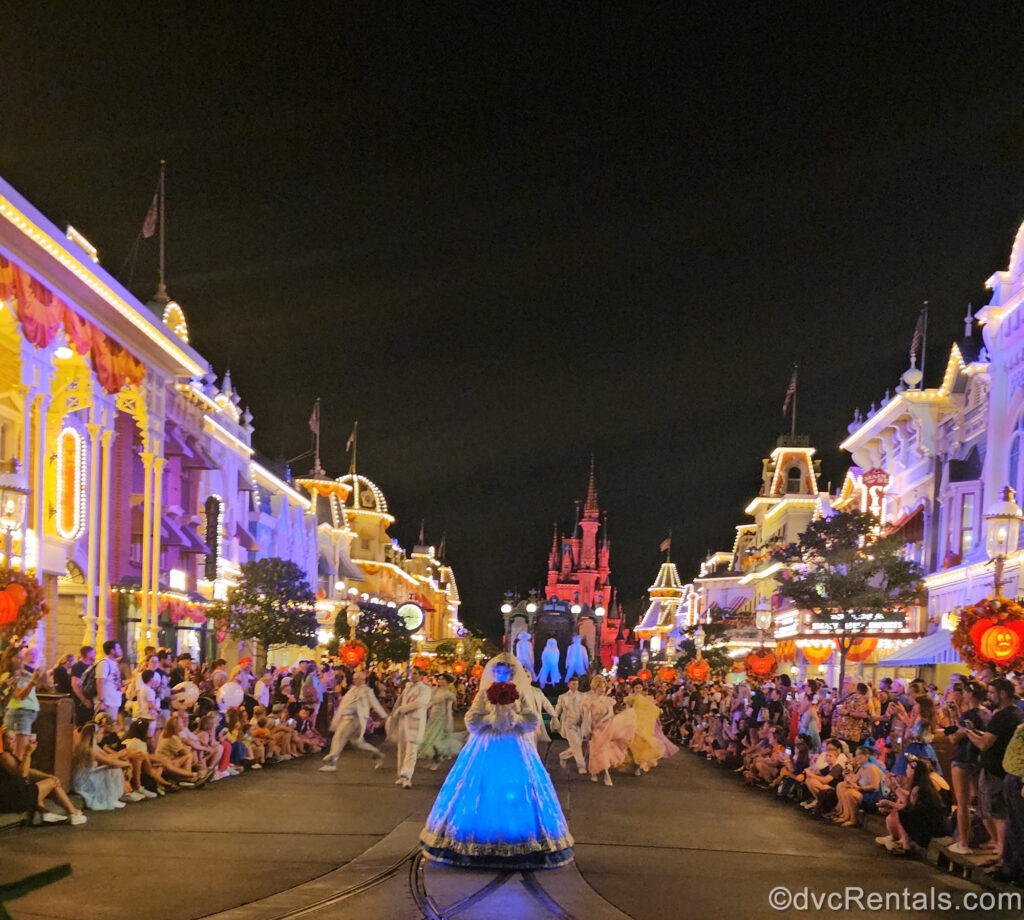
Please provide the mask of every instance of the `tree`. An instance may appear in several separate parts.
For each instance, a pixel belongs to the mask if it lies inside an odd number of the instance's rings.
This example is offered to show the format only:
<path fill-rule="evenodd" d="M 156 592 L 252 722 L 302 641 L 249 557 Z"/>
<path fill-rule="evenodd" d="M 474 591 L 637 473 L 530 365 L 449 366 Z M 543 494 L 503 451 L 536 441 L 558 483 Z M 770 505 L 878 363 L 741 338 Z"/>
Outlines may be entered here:
<path fill-rule="evenodd" d="M 902 538 L 897 534 L 886 535 L 879 532 L 877 520 L 869 514 L 857 511 L 835 513 L 831 518 L 813 521 L 796 542 L 772 551 L 773 558 L 787 566 L 781 576 L 777 593 L 798 609 L 811 612 L 815 623 L 827 628 L 837 638 L 840 655 L 839 689 L 843 687 L 847 654 L 859 636 L 892 621 L 904 622 L 909 608 L 923 602 L 922 569 L 917 563 L 905 557 Z"/>
<path fill-rule="evenodd" d="M 475 659 L 478 650 L 483 657 L 488 659 L 499 653 L 497 647 L 487 639 L 480 638 L 472 635 L 467 635 L 461 638 L 441 640 L 436 646 L 434 650 L 440 658 L 453 659 L 457 658 L 457 648 L 460 642 L 463 646 L 463 660 L 470 661 Z"/>
<path fill-rule="evenodd" d="M 706 622 L 701 625 L 704 633 L 704 645 L 700 656 L 707 662 L 712 674 L 719 676 L 726 674 L 730 671 L 734 662 L 728 653 L 724 644 L 726 635 L 732 625 L 727 621 L 733 614 L 714 604 L 707 611 Z M 679 643 L 677 651 L 676 667 L 681 670 L 697 657 L 697 650 L 693 638 L 698 626 L 694 625 L 684 630 L 688 638 Z"/>
<path fill-rule="evenodd" d="M 355 637 L 365 643 L 369 651 L 369 659 L 374 662 L 403 662 L 408 660 L 411 648 L 411 639 L 403 621 L 398 615 L 396 609 L 382 605 L 360 604 L 361 614 Z M 335 624 L 335 633 L 340 642 L 344 643 L 348 639 L 349 630 L 346 610 L 338 614 Z"/>
<path fill-rule="evenodd" d="M 315 648 L 317 644 L 317 625 L 314 596 L 303 570 L 293 562 L 274 557 L 242 564 L 240 582 L 228 590 L 227 602 L 212 610 L 210 615 L 235 639 L 252 639 L 261 643 L 267 651 L 274 646 L 297 645 Z"/>

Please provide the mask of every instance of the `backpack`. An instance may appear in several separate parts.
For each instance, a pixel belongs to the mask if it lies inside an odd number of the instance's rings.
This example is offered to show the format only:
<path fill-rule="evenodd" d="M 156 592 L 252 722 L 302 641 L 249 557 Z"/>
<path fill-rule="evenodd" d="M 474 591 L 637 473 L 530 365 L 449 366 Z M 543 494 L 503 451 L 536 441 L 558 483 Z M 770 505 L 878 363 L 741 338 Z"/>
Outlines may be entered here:
<path fill-rule="evenodd" d="M 96 670 L 98 662 L 91 665 L 84 671 L 80 680 L 81 691 L 83 696 L 87 699 L 94 699 L 97 695 L 98 691 Z"/>
<path fill-rule="evenodd" d="M 309 703 L 319 703 L 321 700 L 321 695 L 313 677 L 309 675 L 306 679 L 301 688 L 301 696 L 302 702 Z"/>
<path fill-rule="evenodd" d="M 1018 726 L 1005 751 L 1002 763 L 1003 770 L 1007 773 L 1020 777 L 1024 776 L 1024 724 Z"/>

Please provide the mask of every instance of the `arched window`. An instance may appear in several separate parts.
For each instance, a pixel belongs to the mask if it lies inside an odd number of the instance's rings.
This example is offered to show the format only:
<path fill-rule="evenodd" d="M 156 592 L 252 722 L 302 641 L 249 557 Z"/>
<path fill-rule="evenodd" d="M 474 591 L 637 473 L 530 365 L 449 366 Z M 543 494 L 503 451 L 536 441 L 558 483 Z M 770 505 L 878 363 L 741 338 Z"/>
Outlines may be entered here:
<path fill-rule="evenodd" d="M 802 472 L 799 467 L 795 466 L 789 469 L 787 473 L 787 482 L 786 491 L 788 494 L 799 493 L 802 491 Z"/>
<path fill-rule="evenodd" d="M 1018 418 L 1010 441 L 1009 470 L 1008 481 L 1020 495 L 1022 491 L 1021 476 L 1023 472 L 1021 461 L 1021 455 L 1023 447 L 1022 442 L 1024 438 L 1024 412 Z"/>

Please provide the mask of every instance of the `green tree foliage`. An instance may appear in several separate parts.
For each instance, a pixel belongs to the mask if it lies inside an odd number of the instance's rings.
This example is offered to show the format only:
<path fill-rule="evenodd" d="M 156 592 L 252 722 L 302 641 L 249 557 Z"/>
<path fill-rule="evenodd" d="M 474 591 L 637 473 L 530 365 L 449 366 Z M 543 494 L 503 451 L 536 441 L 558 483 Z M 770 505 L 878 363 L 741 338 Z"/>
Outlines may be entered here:
<path fill-rule="evenodd" d="M 461 639 L 456 638 L 443 640 L 437 644 L 434 650 L 440 658 L 455 659 L 457 655 L 457 648 L 460 642 L 463 646 L 462 660 L 469 662 L 474 660 L 478 650 L 484 658 L 489 659 L 498 653 L 498 648 L 489 640 L 470 635 L 466 635 Z"/>
<path fill-rule="evenodd" d="M 360 605 L 362 611 L 356 631 L 356 638 L 366 644 L 369 651 L 369 663 L 404 662 L 408 660 L 411 649 L 411 639 L 403 621 L 398 615 L 396 609 L 381 605 Z M 343 610 L 335 620 L 335 635 L 341 643 L 347 641 L 349 633 L 346 610 Z"/>
<path fill-rule="evenodd" d="M 799 609 L 812 612 L 815 622 L 829 629 L 838 640 L 840 655 L 840 691 L 845 677 L 846 655 L 860 634 L 878 629 L 883 622 L 904 621 L 909 607 L 923 603 L 922 570 L 917 563 L 905 558 L 903 541 L 899 535 L 885 535 L 878 532 L 876 518 L 859 511 L 848 511 L 812 522 L 796 542 L 775 550 L 772 558 L 787 565 L 779 580 L 778 593 Z"/>
<path fill-rule="evenodd" d="M 255 639 L 268 649 L 274 646 L 299 645 L 314 648 L 317 643 L 317 623 L 315 611 L 315 598 L 303 570 L 293 562 L 274 557 L 243 564 L 239 583 L 228 590 L 227 602 L 211 610 L 211 616 L 225 626 L 229 635 L 236 639 Z"/>

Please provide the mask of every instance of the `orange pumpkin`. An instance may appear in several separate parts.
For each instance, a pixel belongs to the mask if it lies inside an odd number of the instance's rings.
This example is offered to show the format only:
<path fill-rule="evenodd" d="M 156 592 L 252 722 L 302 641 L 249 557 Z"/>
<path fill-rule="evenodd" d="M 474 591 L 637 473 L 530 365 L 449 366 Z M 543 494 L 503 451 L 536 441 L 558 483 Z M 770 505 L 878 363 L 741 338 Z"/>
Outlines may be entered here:
<path fill-rule="evenodd" d="M 418 656 L 414 657 L 412 662 L 413 666 L 421 670 L 426 670 L 430 665 L 430 659 L 419 654 Z"/>
<path fill-rule="evenodd" d="M 710 667 L 705 659 L 701 658 L 692 661 L 687 665 L 685 671 L 688 678 L 692 681 L 698 683 L 706 681 L 710 675 Z"/>
<path fill-rule="evenodd" d="M 339 649 L 340 655 L 345 664 L 354 667 L 362 662 L 366 654 L 365 646 L 361 643 L 347 643 Z"/>
<path fill-rule="evenodd" d="M 452 666 L 452 672 L 456 675 L 461 675 L 465 673 L 467 667 L 465 662 L 459 661 L 455 661 Z"/>
<path fill-rule="evenodd" d="M 637 672 L 637 678 L 645 682 L 649 681 L 652 677 L 652 673 L 648 668 L 644 668 Z"/>
<path fill-rule="evenodd" d="M 766 649 L 761 649 L 750 652 L 746 657 L 744 663 L 745 668 L 749 675 L 755 678 L 767 678 L 775 673 L 777 666 L 777 660 L 774 653 Z"/>
<path fill-rule="evenodd" d="M 997 664 L 1004 664 L 1014 659 L 1020 654 L 1022 646 L 1022 639 L 1020 633 L 1009 625 L 1005 624 L 991 625 L 982 632 L 978 649 L 982 657 Z"/>
<path fill-rule="evenodd" d="M 662 682 L 669 683 L 673 681 L 677 678 L 678 674 L 677 669 L 670 667 L 661 667 L 658 672 L 658 677 Z"/>
<path fill-rule="evenodd" d="M 478 679 L 483 675 L 484 669 L 482 665 L 477 665 L 473 667 L 471 673 L 472 677 Z"/>

